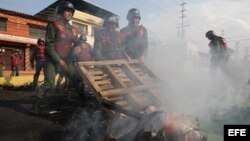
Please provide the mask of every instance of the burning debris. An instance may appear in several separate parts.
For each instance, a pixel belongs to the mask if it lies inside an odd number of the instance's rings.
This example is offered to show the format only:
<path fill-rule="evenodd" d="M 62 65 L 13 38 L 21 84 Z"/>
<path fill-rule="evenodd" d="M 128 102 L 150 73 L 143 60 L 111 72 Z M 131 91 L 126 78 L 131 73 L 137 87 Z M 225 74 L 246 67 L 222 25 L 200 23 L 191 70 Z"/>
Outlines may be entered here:
<path fill-rule="evenodd" d="M 152 141 L 164 141 L 168 140 L 175 141 L 205 141 L 206 137 L 199 131 L 198 121 L 196 117 L 170 113 L 166 113 L 160 109 L 160 99 L 156 91 L 156 84 L 160 83 L 159 79 L 144 65 L 135 61 L 102 61 L 98 62 L 79 62 L 78 66 L 82 76 L 97 99 L 101 106 L 94 110 L 85 108 L 79 113 L 72 117 L 72 122 L 67 126 L 71 133 L 66 138 L 67 141 L 89 140 L 92 141 L 143 141 L 147 140 Z"/>

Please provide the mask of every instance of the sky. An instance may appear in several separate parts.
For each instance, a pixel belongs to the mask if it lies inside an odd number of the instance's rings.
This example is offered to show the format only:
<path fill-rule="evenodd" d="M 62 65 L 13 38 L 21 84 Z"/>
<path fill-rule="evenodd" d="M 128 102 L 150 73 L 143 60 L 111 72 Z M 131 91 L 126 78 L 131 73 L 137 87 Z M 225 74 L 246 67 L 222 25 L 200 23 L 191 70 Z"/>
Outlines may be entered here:
<path fill-rule="evenodd" d="M 249 7 L 250 1 L 248 0 L 180 0 L 85 0 L 119 15 L 120 17 L 120 27 L 124 27 L 127 23 L 126 18 L 127 11 L 131 8 L 137 8 L 140 10 L 142 18 L 141 22 L 148 30 L 152 41 L 163 43 L 167 46 L 176 46 L 181 40 L 181 8 L 181 3 L 185 1 L 184 10 L 185 8 L 183 21 L 184 25 L 184 41 L 195 45 L 203 52 L 208 52 L 208 41 L 205 37 L 205 33 L 209 30 L 214 30 L 219 35 L 221 35 L 226 38 L 230 48 L 235 49 L 236 42 L 239 42 L 239 47 L 244 51 L 245 47 L 250 47 L 250 20 L 249 15 L 250 11 Z M 27 0 L 23 1 L 17 0 L 1 0 L 1 8 L 8 9 L 32 15 L 38 12 L 56 0 Z"/>

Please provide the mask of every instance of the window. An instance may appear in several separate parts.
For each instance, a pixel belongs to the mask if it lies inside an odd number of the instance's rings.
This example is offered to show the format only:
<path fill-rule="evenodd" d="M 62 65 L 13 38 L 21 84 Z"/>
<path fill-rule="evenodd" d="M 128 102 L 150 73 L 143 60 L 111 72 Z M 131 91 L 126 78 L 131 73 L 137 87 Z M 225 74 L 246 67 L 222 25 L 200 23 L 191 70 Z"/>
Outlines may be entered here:
<path fill-rule="evenodd" d="M 83 24 L 82 24 L 74 22 L 73 21 L 73 25 L 77 28 L 78 34 L 82 34 L 83 33 L 88 34 L 88 28 L 87 30 L 88 26 Z"/>
<path fill-rule="evenodd" d="M 0 31 L 7 31 L 7 19 L 5 18 L 0 18 Z"/>
<path fill-rule="evenodd" d="M 91 32 L 92 30 L 91 35 L 91 36 L 95 36 L 95 32 L 96 33 L 100 30 L 102 29 L 94 26 L 93 25 Z"/>
<path fill-rule="evenodd" d="M 44 27 L 33 25 L 29 25 L 29 35 L 35 37 L 39 38 L 40 37 L 45 37 L 45 32 L 46 32 Z"/>

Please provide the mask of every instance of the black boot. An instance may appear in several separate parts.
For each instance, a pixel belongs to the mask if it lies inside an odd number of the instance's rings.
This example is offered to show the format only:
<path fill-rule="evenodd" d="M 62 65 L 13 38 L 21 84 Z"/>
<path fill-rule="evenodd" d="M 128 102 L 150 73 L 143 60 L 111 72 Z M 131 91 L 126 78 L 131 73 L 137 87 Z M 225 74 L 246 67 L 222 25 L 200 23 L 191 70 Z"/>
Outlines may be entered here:
<path fill-rule="evenodd" d="M 32 114 L 38 115 L 40 111 L 41 98 L 40 100 L 40 98 L 36 98 L 36 99 L 33 103 L 31 107 L 31 110 L 30 110 Z"/>

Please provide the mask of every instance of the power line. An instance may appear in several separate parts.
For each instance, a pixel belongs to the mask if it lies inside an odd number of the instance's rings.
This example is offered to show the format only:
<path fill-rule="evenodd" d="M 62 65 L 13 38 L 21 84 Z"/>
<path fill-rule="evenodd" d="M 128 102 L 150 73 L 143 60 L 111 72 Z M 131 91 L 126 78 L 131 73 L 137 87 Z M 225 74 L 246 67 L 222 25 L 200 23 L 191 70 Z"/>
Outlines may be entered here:
<path fill-rule="evenodd" d="M 229 40 L 226 42 L 230 42 L 241 41 L 246 41 L 250 40 L 250 38 L 246 38 L 244 39 L 239 39 Z"/>
<path fill-rule="evenodd" d="M 244 36 L 249 36 L 250 34 L 250 33 L 241 33 L 243 34 L 231 35 L 233 36 L 228 36 L 227 39 L 233 39 L 238 38 Z"/>
<path fill-rule="evenodd" d="M 166 13 L 170 13 L 174 14 L 178 16 L 178 15 L 171 10 L 170 11 L 170 7 L 169 9 L 163 8 L 156 4 L 148 0 L 145 0 L 140 3 L 143 5 L 147 4 L 145 5 L 148 5 L 148 7 L 152 7 L 155 12 L 155 9 L 163 11 L 164 13 L 160 13 L 160 14 L 165 16 L 166 14 Z M 138 1 L 136 2 L 140 2 L 141 1 Z"/>

